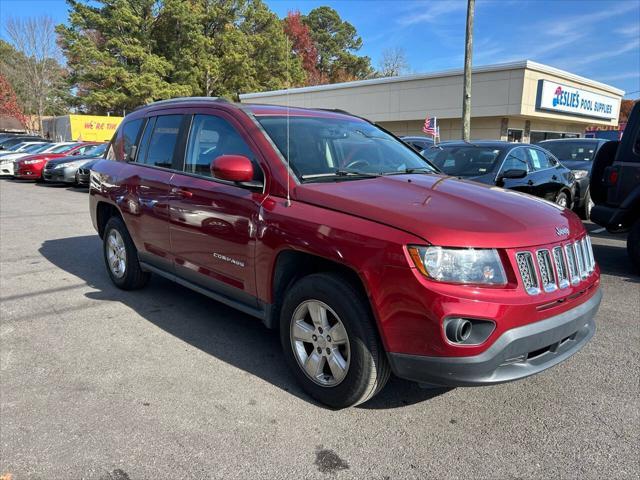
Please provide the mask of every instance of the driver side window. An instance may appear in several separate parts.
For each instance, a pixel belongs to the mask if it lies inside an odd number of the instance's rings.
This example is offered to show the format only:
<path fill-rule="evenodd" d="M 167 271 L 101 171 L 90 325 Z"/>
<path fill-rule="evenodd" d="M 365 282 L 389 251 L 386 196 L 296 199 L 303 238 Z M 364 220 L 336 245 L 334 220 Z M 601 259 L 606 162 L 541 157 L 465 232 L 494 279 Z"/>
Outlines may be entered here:
<path fill-rule="evenodd" d="M 524 170 L 528 172 L 530 171 L 526 157 L 525 152 L 523 148 L 516 148 L 509 153 L 504 162 L 501 171 L 503 173 L 508 170 Z"/>
<path fill-rule="evenodd" d="M 254 181 L 262 181 L 262 172 L 251 149 L 232 125 L 223 118 L 212 115 L 194 115 L 189 136 L 184 167 L 185 172 L 208 177 L 212 177 L 210 166 L 213 160 L 222 155 L 241 155 L 250 159 L 254 166 Z"/>

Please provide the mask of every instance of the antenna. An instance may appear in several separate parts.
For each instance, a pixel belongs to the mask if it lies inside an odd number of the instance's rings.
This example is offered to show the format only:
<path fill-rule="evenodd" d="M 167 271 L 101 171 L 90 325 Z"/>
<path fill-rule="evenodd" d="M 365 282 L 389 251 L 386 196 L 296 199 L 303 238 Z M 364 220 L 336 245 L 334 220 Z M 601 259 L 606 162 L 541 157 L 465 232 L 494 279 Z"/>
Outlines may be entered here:
<path fill-rule="evenodd" d="M 286 107 L 287 111 L 286 118 L 286 149 L 287 167 L 286 190 L 286 199 L 285 206 L 288 207 L 291 205 L 290 192 L 290 105 L 289 100 L 290 78 L 290 70 L 289 66 L 290 60 L 290 56 L 289 37 L 286 35 L 286 67 L 287 77 L 286 100 Z"/>

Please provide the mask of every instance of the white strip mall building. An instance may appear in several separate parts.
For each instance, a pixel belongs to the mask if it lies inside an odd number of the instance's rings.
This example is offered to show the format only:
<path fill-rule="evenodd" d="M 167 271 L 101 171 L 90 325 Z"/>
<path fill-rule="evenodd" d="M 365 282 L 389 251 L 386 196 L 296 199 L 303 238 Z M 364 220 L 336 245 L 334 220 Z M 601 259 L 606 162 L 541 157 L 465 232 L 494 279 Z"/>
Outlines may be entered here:
<path fill-rule="evenodd" d="M 617 126 L 620 103 L 625 92 L 609 85 L 529 60 L 518 62 L 473 68 L 472 81 L 471 138 L 476 139 L 497 139 L 535 143 L 545 139 L 583 136 L 586 126 Z M 463 75 L 462 69 L 433 73 L 408 75 L 298 88 L 264 92 L 240 94 L 242 103 L 260 103 L 315 108 L 340 109 L 369 119 L 398 135 L 423 135 L 421 129 L 427 116 L 437 116 L 441 140 L 461 139 Z"/>

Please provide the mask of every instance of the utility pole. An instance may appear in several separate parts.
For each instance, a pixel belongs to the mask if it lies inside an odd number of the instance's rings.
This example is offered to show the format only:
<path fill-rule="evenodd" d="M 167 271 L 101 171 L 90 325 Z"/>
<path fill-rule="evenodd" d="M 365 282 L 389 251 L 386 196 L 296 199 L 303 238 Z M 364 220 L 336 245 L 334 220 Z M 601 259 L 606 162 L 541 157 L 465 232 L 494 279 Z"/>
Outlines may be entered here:
<path fill-rule="evenodd" d="M 464 73 L 463 98 L 462 115 L 462 137 L 463 141 L 470 141 L 471 115 L 471 86 L 472 64 L 473 30 L 475 0 L 468 0 L 466 23 L 465 54 Z"/>

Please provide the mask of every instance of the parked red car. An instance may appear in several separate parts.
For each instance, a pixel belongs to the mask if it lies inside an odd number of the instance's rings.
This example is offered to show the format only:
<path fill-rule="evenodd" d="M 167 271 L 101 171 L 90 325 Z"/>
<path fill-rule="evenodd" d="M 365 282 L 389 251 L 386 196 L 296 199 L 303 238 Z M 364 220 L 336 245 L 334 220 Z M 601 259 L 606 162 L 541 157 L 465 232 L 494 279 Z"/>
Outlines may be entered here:
<path fill-rule="evenodd" d="M 44 167 L 47 161 L 51 159 L 74 155 L 81 155 L 87 150 L 100 144 L 96 142 L 79 142 L 75 143 L 65 144 L 47 153 L 37 154 L 22 158 L 14 164 L 14 175 L 16 178 L 42 181 Z"/>
<path fill-rule="evenodd" d="M 565 207 L 521 193 L 445 176 L 411 148 L 368 121 L 339 112 L 260 105 L 237 105 L 213 99 L 193 98 L 158 102 L 130 114 L 121 124 L 103 160 L 91 167 L 90 208 L 94 226 L 103 240 L 104 261 L 113 283 L 124 290 L 143 287 L 153 272 L 261 319 L 269 328 L 279 328 L 285 358 L 306 392 L 336 409 L 364 402 L 382 389 L 391 374 L 421 383 L 454 386 L 486 385 L 520 379 L 556 365 L 582 348 L 595 332 L 594 317 L 601 301 L 600 278 L 589 238 L 579 218 Z"/>

